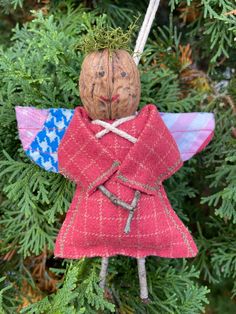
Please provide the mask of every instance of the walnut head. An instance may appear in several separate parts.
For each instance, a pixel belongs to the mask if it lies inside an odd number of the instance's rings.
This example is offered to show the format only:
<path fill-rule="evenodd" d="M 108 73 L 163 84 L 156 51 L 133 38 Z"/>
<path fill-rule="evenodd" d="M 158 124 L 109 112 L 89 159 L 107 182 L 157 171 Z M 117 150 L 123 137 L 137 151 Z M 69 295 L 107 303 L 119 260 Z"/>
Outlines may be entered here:
<path fill-rule="evenodd" d="M 85 109 L 90 117 L 93 119 L 116 119 L 134 114 L 139 104 L 140 98 L 140 79 L 138 69 L 131 56 L 126 50 L 119 50 L 111 51 L 107 49 L 90 53 L 85 58 L 83 62 L 79 82 L 80 96 Z"/>

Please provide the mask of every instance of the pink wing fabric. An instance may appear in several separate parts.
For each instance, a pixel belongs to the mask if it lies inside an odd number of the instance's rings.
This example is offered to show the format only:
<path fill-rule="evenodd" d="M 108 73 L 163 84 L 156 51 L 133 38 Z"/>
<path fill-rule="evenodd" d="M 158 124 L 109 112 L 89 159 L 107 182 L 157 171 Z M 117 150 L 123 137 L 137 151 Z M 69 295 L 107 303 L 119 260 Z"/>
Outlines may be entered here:
<path fill-rule="evenodd" d="M 49 110 L 45 109 L 38 109 L 31 107 L 24 107 L 18 106 L 15 108 L 16 112 L 16 117 L 17 119 L 19 136 L 22 143 L 22 145 L 25 151 L 29 148 L 30 145 L 33 141 L 38 133 L 43 127 L 44 124 L 47 119 L 49 112 Z"/>
<path fill-rule="evenodd" d="M 215 126 L 215 122 L 213 113 L 204 113 L 195 112 L 191 113 L 161 113 L 162 118 L 175 140 L 179 149 L 181 156 L 182 160 L 184 161 L 188 160 L 192 157 L 197 153 L 204 149 L 211 139 L 213 135 Z"/>

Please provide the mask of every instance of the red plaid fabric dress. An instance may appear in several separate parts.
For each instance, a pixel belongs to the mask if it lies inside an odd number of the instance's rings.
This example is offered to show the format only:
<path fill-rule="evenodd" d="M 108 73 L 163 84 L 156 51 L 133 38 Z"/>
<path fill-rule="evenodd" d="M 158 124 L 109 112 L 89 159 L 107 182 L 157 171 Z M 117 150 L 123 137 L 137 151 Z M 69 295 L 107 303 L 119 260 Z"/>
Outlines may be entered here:
<path fill-rule="evenodd" d="M 107 257 L 119 254 L 138 258 L 150 255 L 172 258 L 192 257 L 197 254 L 197 248 L 188 230 L 174 212 L 167 198 L 162 182 L 169 177 L 181 167 L 183 163 L 175 141 L 162 120 L 155 106 L 147 105 L 139 113 L 137 117 L 120 125 L 118 128 L 138 139 L 135 144 L 111 132 L 105 135 L 100 139 L 95 138 L 95 134 L 103 129 L 101 126 L 93 124 L 83 108 L 77 107 L 74 115 L 59 147 L 58 155 L 59 171 L 71 180 L 75 181 L 77 185 L 76 192 L 56 241 L 55 256 L 66 258 L 76 258 L 98 256 Z M 102 183 L 108 190 L 127 203 L 131 204 L 136 190 L 141 191 L 141 196 L 131 222 L 131 231 L 127 234 L 123 232 L 129 214 L 127 210 L 119 206 L 114 205 L 98 188 Z"/>

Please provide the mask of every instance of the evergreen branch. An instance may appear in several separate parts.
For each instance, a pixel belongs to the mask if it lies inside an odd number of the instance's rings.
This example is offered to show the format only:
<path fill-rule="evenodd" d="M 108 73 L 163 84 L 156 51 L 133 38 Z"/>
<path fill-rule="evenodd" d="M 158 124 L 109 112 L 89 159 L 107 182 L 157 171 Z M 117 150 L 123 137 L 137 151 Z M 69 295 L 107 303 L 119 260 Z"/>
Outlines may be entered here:
<path fill-rule="evenodd" d="M 44 313 L 47 314 L 53 314 L 59 312 L 63 314 L 72 313 L 96 313 L 92 310 L 94 307 L 95 311 L 108 309 L 110 312 L 114 312 L 114 305 L 110 303 L 103 298 L 103 290 L 99 287 L 98 282 L 98 277 L 94 268 L 93 268 L 88 277 L 84 279 L 80 284 L 78 281 L 78 275 L 83 268 L 85 263 L 82 259 L 81 261 L 69 265 L 67 271 L 65 275 L 63 286 L 54 294 L 49 297 L 46 297 L 42 300 L 29 306 L 21 311 L 21 313 L 36 314 Z"/>

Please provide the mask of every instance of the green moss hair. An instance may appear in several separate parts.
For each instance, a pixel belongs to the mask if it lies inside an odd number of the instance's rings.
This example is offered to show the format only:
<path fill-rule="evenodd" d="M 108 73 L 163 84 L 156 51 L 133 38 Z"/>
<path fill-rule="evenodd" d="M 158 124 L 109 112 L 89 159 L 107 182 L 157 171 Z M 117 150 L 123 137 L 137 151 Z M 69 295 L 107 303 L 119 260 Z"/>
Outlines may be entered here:
<path fill-rule="evenodd" d="M 113 28 L 110 26 L 103 24 L 105 23 L 100 23 L 90 29 L 86 35 L 82 36 L 80 41 L 78 47 L 81 50 L 86 54 L 88 54 L 92 52 L 101 50 L 105 49 L 114 50 L 122 49 L 127 51 L 131 53 L 132 51 L 131 46 L 132 38 L 136 29 L 137 23 L 137 18 L 136 21 L 130 25 L 127 31 L 124 31 L 121 27 Z"/>

